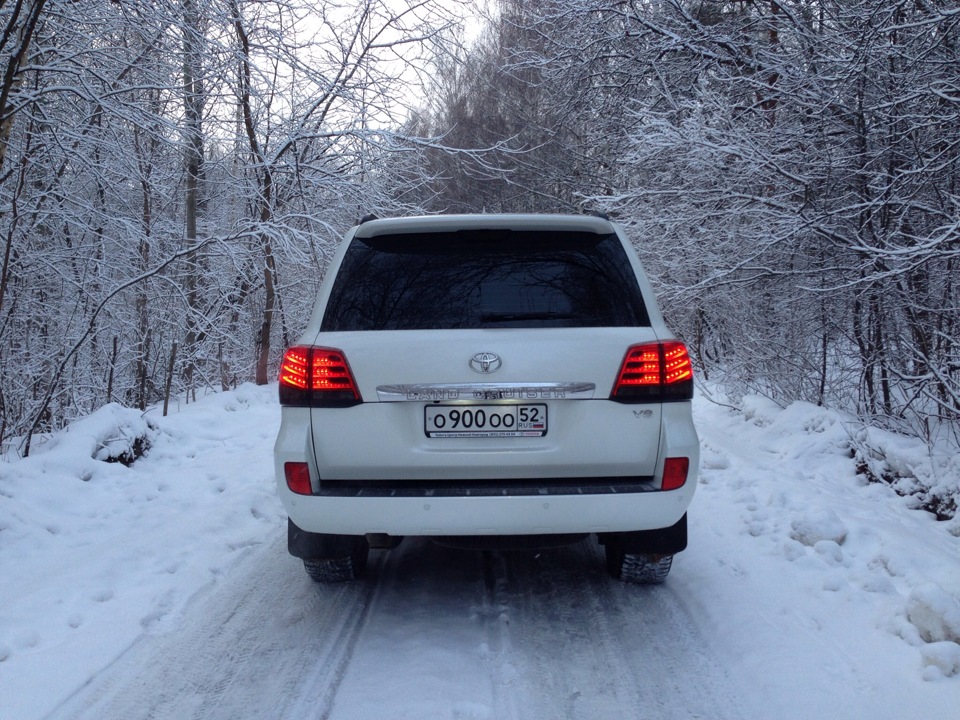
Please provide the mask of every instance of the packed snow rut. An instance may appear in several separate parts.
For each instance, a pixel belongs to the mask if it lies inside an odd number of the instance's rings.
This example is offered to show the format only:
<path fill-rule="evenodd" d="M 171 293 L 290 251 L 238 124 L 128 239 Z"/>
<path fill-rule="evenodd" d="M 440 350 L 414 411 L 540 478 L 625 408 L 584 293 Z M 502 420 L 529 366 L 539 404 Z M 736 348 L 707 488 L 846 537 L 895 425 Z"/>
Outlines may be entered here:
<path fill-rule="evenodd" d="M 625 711 L 647 718 L 738 718 L 736 683 L 703 653 L 703 641 L 668 589 L 621 586 L 603 575 L 600 549 L 589 543 L 541 552 L 458 551 L 411 539 L 395 551 L 373 553 L 367 578 L 355 584 L 315 586 L 278 543 L 252 552 L 229 579 L 196 600 L 179 628 L 143 635 L 131 648 L 49 716 L 51 720 L 98 717 L 103 720 L 261 717 L 342 720 L 365 717 L 491 719 L 622 717 Z"/>

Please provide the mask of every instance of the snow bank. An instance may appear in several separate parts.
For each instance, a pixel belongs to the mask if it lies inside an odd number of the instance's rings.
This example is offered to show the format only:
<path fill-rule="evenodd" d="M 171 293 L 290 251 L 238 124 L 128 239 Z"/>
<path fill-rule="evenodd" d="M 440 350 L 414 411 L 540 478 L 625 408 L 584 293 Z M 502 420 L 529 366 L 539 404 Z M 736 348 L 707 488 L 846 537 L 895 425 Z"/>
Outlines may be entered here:
<path fill-rule="evenodd" d="M 933 680 L 960 675 L 960 595 L 949 592 L 936 583 L 927 583 L 913 589 L 907 599 L 904 613 L 909 624 L 904 623 L 899 626 L 899 633 L 907 642 L 920 648 L 920 653 L 924 666 L 923 679 Z"/>
<path fill-rule="evenodd" d="M 882 429 L 870 427 L 860 427 L 851 437 L 851 447 L 861 475 L 869 481 L 889 484 L 898 494 L 911 499 L 913 507 L 928 510 L 942 520 L 955 519 L 960 501 L 960 454 L 948 447 L 929 446 L 914 438 L 904 437 Z M 954 534 L 960 537 L 960 518 L 946 526 Z"/>
<path fill-rule="evenodd" d="M 920 647 L 921 655 L 925 668 L 923 677 L 929 681 L 960 674 L 960 596 L 948 592 L 938 584 L 928 583 L 915 588 L 906 600 L 905 616 L 916 632 L 900 633 L 909 642 Z"/>
<path fill-rule="evenodd" d="M 918 630 L 923 640 L 928 643 L 949 641 L 960 644 L 960 600 L 952 595 L 936 584 L 926 584 L 912 590 L 907 601 L 906 611 L 908 619 Z"/>
<path fill-rule="evenodd" d="M 815 547 L 818 543 L 828 541 L 841 546 L 846 539 L 848 531 L 846 526 L 832 510 L 822 509 L 811 513 L 803 515 L 793 520 L 791 524 L 791 537 L 806 546 Z"/>
<path fill-rule="evenodd" d="M 960 701 L 960 546 L 956 521 L 938 522 L 915 493 L 925 487 L 956 488 L 960 477 L 959 459 L 948 453 L 932 453 L 923 443 L 860 425 L 854 418 L 801 401 L 782 408 L 765 397 L 745 397 L 741 409 L 705 402 L 695 403 L 695 417 L 701 436 L 701 485 L 690 512 L 691 547 L 675 561 L 673 587 L 682 582 L 687 567 L 712 600 L 704 608 L 705 622 L 735 629 L 717 641 L 735 648 L 744 659 L 729 658 L 737 673 L 781 689 L 770 697 L 771 717 L 789 716 L 791 705 L 805 708 L 805 717 L 923 717 L 927 711 L 891 696 L 876 678 L 887 677 L 917 692 L 929 693 L 929 681 L 946 681 L 942 696 L 930 706 L 955 708 Z M 826 661 L 827 655 L 810 650 L 815 645 L 843 650 L 828 663 L 839 684 L 805 690 L 784 698 L 783 685 L 770 677 Z M 858 450 L 875 447 L 873 461 L 898 474 L 901 486 L 865 482 Z M 841 685 L 858 685 L 878 699 L 873 705 L 852 703 Z M 779 644 L 784 662 L 756 649 Z M 742 611 L 737 604 L 751 598 Z"/>
<path fill-rule="evenodd" d="M 924 673 L 924 678 L 931 681 L 946 677 L 960 675 L 960 645 L 950 642 L 935 642 L 922 648 L 921 653 L 926 669 Z"/>
<path fill-rule="evenodd" d="M 772 434 L 785 429 L 789 438 L 794 430 L 803 430 L 812 442 L 804 446 L 803 451 L 813 454 L 841 449 L 853 457 L 859 474 L 868 481 L 889 484 L 899 495 L 910 498 L 913 507 L 930 511 L 942 520 L 954 520 L 960 501 L 960 456 L 950 444 L 928 444 L 916 438 L 900 435 L 880 428 L 867 426 L 852 416 L 804 402 L 794 402 L 784 409 L 768 397 L 749 394 L 738 403 L 743 419 L 758 427 L 769 428 Z M 960 537 L 960 518 L 946 526 L 951 533 Z M 811 436 L 821 435 L 818 440 Z"/>
<path fill-rule="evenodd" d="M 52 463 L 60 460 L 70 463 L 85 455 L 98 461 L 115 462 L 130 465 L 150 448 L 158 433 L 157 425 L 142 412 L 112 402 L 89 415 L 76 421 L 63 430 L 36 444 L 33 452 L 34 456 L 46 456 Z"/>
<path fill-rule="evenodd" d="M 145 413 L 111 404 L 74 423 L 36 447 L 30 457 L 0 463 L 0 653 L 0 718 L 43 718 L 71 688 L 78 688 L 123 652 L 143 633 L 163 633 L 174 627 L 192 597 L 223 577 L 250 548 L 281 536 L 285 520 L 275 494 L 271 450 L 280 418 L 275 387 L 245 385 L 230 393 L 210 395 L 163 418 L 156 407 Z"/>

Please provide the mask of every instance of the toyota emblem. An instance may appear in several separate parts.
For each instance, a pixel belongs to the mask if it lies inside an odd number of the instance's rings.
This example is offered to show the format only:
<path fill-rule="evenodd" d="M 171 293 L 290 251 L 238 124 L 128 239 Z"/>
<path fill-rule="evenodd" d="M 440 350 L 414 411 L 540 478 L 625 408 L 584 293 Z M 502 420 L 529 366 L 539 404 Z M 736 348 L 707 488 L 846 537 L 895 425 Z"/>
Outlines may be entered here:
<path fill-rule="evenodd" d="M 469 362 L 470 367 L 477 373 L 486 374 L 495 372 L 502 366 L 502 360 L 497 354 L 490 352 L 479 352 L 472 357 Z"/>

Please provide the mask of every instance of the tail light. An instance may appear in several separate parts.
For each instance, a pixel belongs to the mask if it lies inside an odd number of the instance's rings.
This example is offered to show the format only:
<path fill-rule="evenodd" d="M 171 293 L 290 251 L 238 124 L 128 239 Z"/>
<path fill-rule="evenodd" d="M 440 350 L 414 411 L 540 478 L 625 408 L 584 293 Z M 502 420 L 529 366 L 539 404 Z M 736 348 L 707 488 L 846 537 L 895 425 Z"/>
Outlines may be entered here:
<path fill-rule="evenodd" d="M 693 395 L 693 372 L 691 360 L 684 344 L 676 341 L 631 346 L 627 351 L 611 394 L 611 400 L 625 403 L 670 402 L 690 400 Z"/>
<path fill-rule="evenodd" d="M 295 346 L 287 350 L 281 364 L 279 376 L 280 405 L 306 407 L 346 407 L 362 403 L 362 398 L 343 352 L 337 349 L 309 346 Z"/>

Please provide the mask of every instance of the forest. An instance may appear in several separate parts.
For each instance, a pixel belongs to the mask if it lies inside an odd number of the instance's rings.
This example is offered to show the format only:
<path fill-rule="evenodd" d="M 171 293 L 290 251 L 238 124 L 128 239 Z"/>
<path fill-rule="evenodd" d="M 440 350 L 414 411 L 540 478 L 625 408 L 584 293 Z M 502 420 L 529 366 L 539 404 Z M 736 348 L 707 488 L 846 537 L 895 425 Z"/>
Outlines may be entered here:
<path fill-rule="evenodd" d="M 111 401 L 140 409 L 171 397 L 190 403 L 201 391 L 274 381 L 280 355 L 305 323 L 329 259 L 343 233 L 363 216 L 447 212 L 603 212 L 625 227 L 655 283 L 669 324 L 690 347 L 700 375 L 735 396 L 754 392 L 784 403 L 800 400 L 845 411 L 861 421 L 957 449 L 960 440 L 960 5 L 946 0 L 500 0 L 482 6 L 454 0 L 0 0 L 0 456 L 27 456 L 36 439 Z"/>

